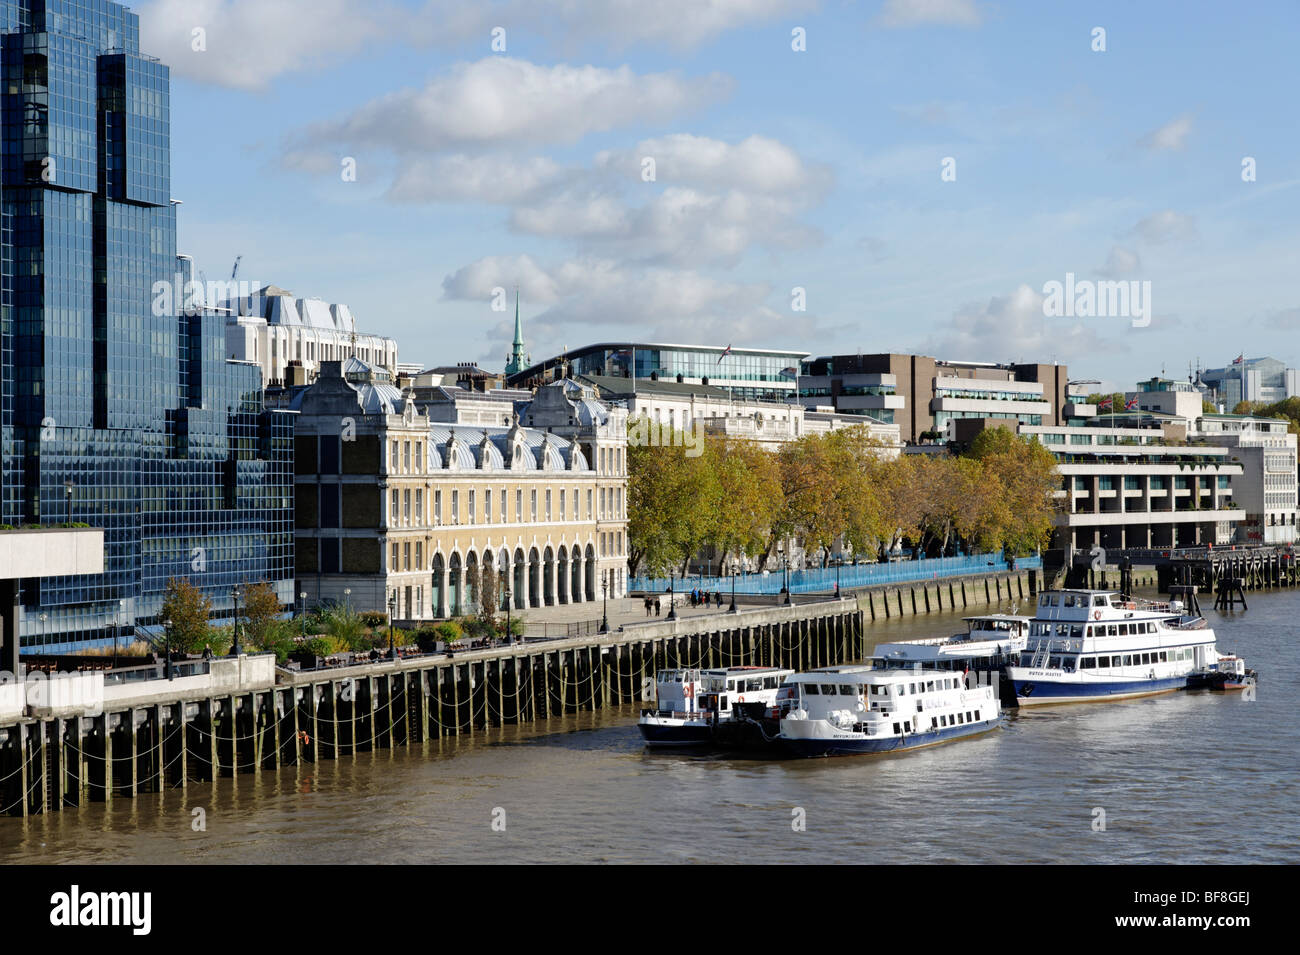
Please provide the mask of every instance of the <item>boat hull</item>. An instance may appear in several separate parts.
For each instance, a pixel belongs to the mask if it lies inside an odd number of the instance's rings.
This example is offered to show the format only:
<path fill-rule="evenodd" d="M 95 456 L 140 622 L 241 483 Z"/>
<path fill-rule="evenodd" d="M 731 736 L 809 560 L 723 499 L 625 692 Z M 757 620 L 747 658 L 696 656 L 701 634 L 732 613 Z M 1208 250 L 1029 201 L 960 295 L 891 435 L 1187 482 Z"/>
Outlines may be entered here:
<path fill-rule="evenodd" d="M 693 724 L 639 723 L 638 727 L 647 746 L 665 747 L 707 746 L 713 743 L 713 734 L 710 726 L 706 724 Z"/>
<path fill-rule="evenodd" d="M 1187 688 L 1188 678 L 1186 674 L 1151 680 L 1131 680 L 1087 683 L 1030 679 L 1013 681 L 1018 707 L 1045 705 L 1120 700 L 1172 692 Z"/>
<path fill-rule="evenodd" d="M 999 720 L 950 727 L 898 737 L 873 738 L 867 737 L 823 738 L 778 736 L 776 742 L 786 754 L 805 758 L 837 756 L 870 755 L 905 751 L 939 744 L 966 737 L 983 734 L 997 728 Z"/>

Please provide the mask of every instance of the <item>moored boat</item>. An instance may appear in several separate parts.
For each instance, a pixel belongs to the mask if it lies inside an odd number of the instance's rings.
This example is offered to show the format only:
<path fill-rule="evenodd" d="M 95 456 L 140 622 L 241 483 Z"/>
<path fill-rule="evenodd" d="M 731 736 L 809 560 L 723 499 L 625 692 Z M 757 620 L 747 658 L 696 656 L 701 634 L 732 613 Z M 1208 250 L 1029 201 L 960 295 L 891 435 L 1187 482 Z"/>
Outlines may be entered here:
<path fill-rule="evenodd" d="M 1214 631 L 1198 615 L 1189 614 L 1180 602 L 1137 601 L 1109 591 L 1067 590 L 1040 593 L 1035 618 L 1031 620 L 1028 641 L 1018 664 L 1006 668 L 1020 706 L 1126 699 L 1184 689 L 1217 659 Z"/>
<path fill-rule="evenodd" d="M 689 668 L 658 671 L 656 678 L 656 707 L 642 711 L 638 727 L 647 744 L 653 746 L 681 746 L 734 745 L 745 742 L 752 722 L 773 712 L 780 687 L 794 671 L 780 668 L 744 666 L 709 670 Z"/>
<path fill-rule="evenodd" d="M 964 674 L 918 669 L 879 669 L 864 665 L 825 668 L 795 675 L 786 684 L 790 691 L 781 702 L 783 713 L 776 741 L 789 754 L 802 757 L 857 755 L 904 751 L 986 732 L 998 726 L 1002 711 L 993 686 L 967 687 Z"/>

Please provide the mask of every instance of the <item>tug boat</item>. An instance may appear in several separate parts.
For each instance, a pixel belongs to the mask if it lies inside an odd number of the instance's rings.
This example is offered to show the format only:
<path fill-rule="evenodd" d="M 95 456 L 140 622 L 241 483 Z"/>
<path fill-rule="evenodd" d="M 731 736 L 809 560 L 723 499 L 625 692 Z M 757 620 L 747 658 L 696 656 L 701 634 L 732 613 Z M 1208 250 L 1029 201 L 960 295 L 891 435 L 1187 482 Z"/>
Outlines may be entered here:
<path fill-rule="evenodd" d="M 857 755 L 904 751 L 986 732 L 998 726 L 1002 710 L 993 686 L 967 687 L 965 673 L 896 668 L 878 669 L 865 664 L 818 669 L 795 675 L 787 682 L 780 705 L 783 713 L 776 741 L 788 754 L 801 757 Z"/>
<path fill-rule="evenodd" d="M 1125 699 L 1185 689 L 1218 660 L 1214 632 L 1202 617 L 1187 612 L 1181 602 L 1136 601 L 1111 591 L 1064 590 L 1042 592 L 1029 632 L 1028 643 L 1018 664 L 1006 668 L 1019 706 Z"/>
<path fill-rule="evenodd" d="M 656 706 L 643 711 L 637 725 L 648 746 L 706 746 L 721 742 L 729 744 L 744 740 L 756 720 L 774 713 L 777 696 L 783 684 L 795 672 L 789 669 L 746 666 L 721 669 L 702 670 L 693 668 L 662 670 L 656 675 Z"/>
<path fill-rule="evenodd" d="M 1204 669 L 1192 675 L 1188 685 L 1189 689 L 1208 689 L 1214 691 L 1240 691 L 1258 682 L 1258 676 L 1255 670 L 1247 668 L 1243 659 L 1234 654 L 1215 655 L 1217 658 Z"/>

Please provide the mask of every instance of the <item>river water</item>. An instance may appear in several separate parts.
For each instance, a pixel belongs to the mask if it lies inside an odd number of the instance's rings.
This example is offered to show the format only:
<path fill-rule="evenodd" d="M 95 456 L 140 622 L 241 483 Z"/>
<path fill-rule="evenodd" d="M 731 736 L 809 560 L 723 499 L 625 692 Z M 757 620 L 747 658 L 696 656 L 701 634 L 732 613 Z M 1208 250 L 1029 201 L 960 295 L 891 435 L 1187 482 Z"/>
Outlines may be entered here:
<path fill-rule="evenodd" d="M 984 736 L 903 754 L 804 761 L 652 753 L 641 746 L 633 706 L 432 744 L 428 754 L 381 752 L 139 797 L 28 819 L 0 818 L 0 861 L 11 863 L 137 863 L 738 862 L 1292 863 L 1300 861 L 1297 780 L 1300 770 L 1296 622 L 1300 617 L 1300 592 L 1249 594 L 1250 610 L 1208 615 L 1222 649 L 1237 651 L 1262 674 L 1255 702 L 1236 694 L 1177 693 L 1135 701 L 1012 712 L 1001 728 Z M 871 625 L 868 643 L 961 630 L 958 616 L 930 615 Z"/>

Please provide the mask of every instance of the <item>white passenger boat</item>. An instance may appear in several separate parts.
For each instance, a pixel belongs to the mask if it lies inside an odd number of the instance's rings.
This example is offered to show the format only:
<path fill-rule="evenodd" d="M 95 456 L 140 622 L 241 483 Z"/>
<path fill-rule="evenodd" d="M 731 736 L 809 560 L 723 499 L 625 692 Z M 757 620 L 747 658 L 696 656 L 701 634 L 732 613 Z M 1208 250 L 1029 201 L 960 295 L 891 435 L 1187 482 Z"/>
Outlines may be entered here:
<path fill-rule="evenodd" d="M 879 668 L 920 666 L 921 668 L 963 671 L 967 669 L 990 670 L 1019 661 L 1021 651 L 1025 650 L 1031 617 L 1012 614 L 988 614 L 963 618 L 967 631 L 949 637 L 927 638 L 878 644 L 868 660 Z"/>
<path fill-rule="evenodd" d="M 963 674 L 930 670 L 906 669 L 877 669 L 864 665 L 823 668 L 793 676 L 782 690 L 782 715 L 777 742 L 789 753 L 799 756 L 838 756 L 902 751 L 982 733 L 997 727 L 1002 709 L 992 686 L 967 687 Z"/>
<path fill-rule="evenodd" d="M 1217 660 L 1214 632 L 1200 616 L 1187 614 L 1180 602 L 1133 601 L 1111 591 L 1065 590 L 1040 593 L 1036 614 L 1019 664 L 1006 668 L 1020 706 L 1124 699 L 1187 688 L 1190 678 Z"/>
<path fill-rule="evenodd" d="M 717 741 L 717 732 L 774 712 L 778 690 L 795 671 L 788 669 L 748 666 L 705 670 L 691 668 L 664 670 L 656 675 L 656 707 L 642 711 L 638 726 L 647 744 L 653 746 L 687 746 L 708 745 Z"/>

